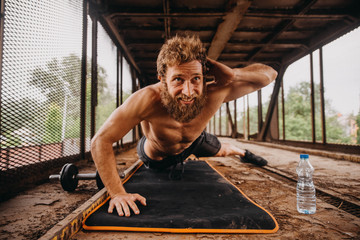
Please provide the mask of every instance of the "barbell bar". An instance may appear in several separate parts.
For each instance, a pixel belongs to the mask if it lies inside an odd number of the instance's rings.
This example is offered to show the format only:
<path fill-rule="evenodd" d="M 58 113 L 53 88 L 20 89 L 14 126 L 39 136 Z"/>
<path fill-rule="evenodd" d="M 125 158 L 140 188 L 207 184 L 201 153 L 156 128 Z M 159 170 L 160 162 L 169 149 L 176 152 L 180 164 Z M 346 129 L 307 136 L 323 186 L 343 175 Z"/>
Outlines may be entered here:
<path fill-rule="evenodd" d="M 97 170 L 95 173 L 79 173 L 78 169 L 74 164 L 68 163 L 62 167 L 62 168 L 59 174 L 51 175 L 49 177 L 50 180 L 60 180 L 61 185 L 64 190 L 69 192 L 73 192 L 77 187 L 79 179 L 80 180 L 96 180 L 96 183 L 99 190 L 105 187 L 103 183 Z M 135 171 L 137 167 L 143 161 L 139 160 L 136 162 L 131 166 L 120 174 L 120 178 L 124 178 L 128 177 L 131 173 Z"/>
<path fill-rule="evenodd" d="M 79 174 L 78 169 L 74 164 L 68 163 L 67 162 L 62 168 L 59 174 L 51 175 L 49 177 L 50 180 L 57 179 L 55 180 L 60 180 L 61 185 L 64 190 L 70 192 L 74 191 L 77 187 L 79 179 L 80 180 L 96 180 L 97 186 L 99 190 L 103 188 L 104 186 L 99 175 L 97 170 L 95 173 L 80 173 Z"/>

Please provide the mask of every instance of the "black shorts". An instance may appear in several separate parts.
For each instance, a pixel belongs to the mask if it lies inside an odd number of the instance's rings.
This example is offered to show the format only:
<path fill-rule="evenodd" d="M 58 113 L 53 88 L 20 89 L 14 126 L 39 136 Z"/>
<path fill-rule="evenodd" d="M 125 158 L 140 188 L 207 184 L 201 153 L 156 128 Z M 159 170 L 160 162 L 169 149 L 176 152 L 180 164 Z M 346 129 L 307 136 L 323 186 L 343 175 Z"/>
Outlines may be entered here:
<path fill-rule="evenodd" d="M 197 157 L 208 157 L 216 155 L 221 148 L 221 144 L 216 136 L 208 133 L 204 131 L 189 147 L 179 154 L 166 157 L 162 160 L 153 160 L 147 156 L 144 150 L 144 146 L 146 139 L 145 135 L 141 138 L 137 146 L 137 152 L 140 159 L 144 162 L 147 167 L 158 169 L 164 169 L 182 162 L 192 154 L 193 154 Z"/>

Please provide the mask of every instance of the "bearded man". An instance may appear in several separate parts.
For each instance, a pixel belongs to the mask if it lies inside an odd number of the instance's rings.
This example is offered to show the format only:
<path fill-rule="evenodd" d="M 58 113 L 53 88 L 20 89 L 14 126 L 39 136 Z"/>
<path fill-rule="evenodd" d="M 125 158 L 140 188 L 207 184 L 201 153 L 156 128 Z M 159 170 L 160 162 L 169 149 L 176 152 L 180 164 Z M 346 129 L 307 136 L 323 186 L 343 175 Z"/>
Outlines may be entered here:
<path fill-rule="evenodd" d="M 144 135 L 137 145 L 138 155 L 147 167 L 154 169 L 162 169 L 175 168 L 178 163 L 182 164 L 185 159 L 192 154 L 199 157 L 239 155 L 242 161 L 262 166 L 267 164 L 266 160 L 247 151 L 228 144 L 221 144 L 217 137 L 204 131 L 208 123 L 223 103 L 231 101 L 257 90 L 271 83 L 277 77 L 277 72 L 270 67 L 262 64 L 255 64 L 242 68 L 232 69 L 216 61 L 207 58 L 205 49 L 197 36 L 186 35 L 182 36 L 177 35 L 163 45 L 158 56 L 157 62 L 158 78 L 160 82 L 146 87 L 134 93 L 118 108 L 113 112 L 92 140 L 91 148 L 92 156 L 102 180 L 111 198 L 108 211 L 110 214 L 115 207 L 120 216 L 130 216 L 130 209 L 136 214 L 140 213 L 135 201 L 137 201 L 146 206 L 146 198 L 136 193 L 127 193 L 121 182 L 116 166 L 115 158 L 112 147 L 114 142 L 118 141 L 137 125 L 141 124 Z M 204 78 L 205 74 L 214 76 L 215 81 L 207 84 Z"/>

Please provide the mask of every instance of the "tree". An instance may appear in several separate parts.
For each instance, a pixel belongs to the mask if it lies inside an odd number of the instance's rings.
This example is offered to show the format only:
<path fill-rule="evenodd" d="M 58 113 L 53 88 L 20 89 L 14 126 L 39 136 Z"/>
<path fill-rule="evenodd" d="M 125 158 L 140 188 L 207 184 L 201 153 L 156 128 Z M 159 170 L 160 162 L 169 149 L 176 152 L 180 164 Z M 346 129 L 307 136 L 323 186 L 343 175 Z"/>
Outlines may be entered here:
<path fill-rule="evenodd" d="M 81 91 L 80 87 L 81 81 L 81 59 L 77 56 L 71 53 L 70 55 L 62 58 L 61 60 L 57 59 L 53 59 L 46 63 L 45 66 L 39 66 L 34 69 L 29 84 L 30 85 L 35 87 L 46 97 L 45 106 L 42 112 L 46 120 L 46 125 L 43 130 L 37 133 L 42 135 L 43 143 L 57 142 L 61 140 L 61 133 L 63 125 L 66 127 L 65 138 L 79 138 L 80 134 L 80 100 Z M 91 59 L 87 63 L 87 78 L 86 105 L 90 110 L 91 94 Z M 106 72 L 104 68 L 100 66 L 98 68 L 98 94 L 101 95 L 106 87 Z M 50 124 L 49 119 L 53 120 L 55 124 Z M 63 114 L 65 114 L 65 120 L 63 123 Z M 59 121 L 61 125 L 59 129 Z"/>
<path fill-rule="evenodd" d="M 43 126 L 42 121 L 42 116 L 38 112 L 43 110 L 43 106 L 41 101 L 35 99 L 31 99 L 27 97 L 18 99 L 8 98 L 3 97 L 1 104 L 1 135 L 7 140 L 3 143 L 2 147 L 10 147 L 19 146 L 24 144 L 20 138 L 14 133 L 21 128 L 30 130 L 35 133 L 41 130 Z M 39 140 L 38 136 L 34 136 L 32 144 L 36 144 Z"/>
<path fill-rule="evenodd" d="M 291 140 L 312 141 L 311 116 L 310 83 L 306 82 L 302 82 L 297 85 L 290 88 L 285 100 L 285 129 L 286 139 Z M 339 121 L 336 112 L 332 107 L 329 100 L 325 99 L 326 115 L 327 142 L 340 143 L 350 143 L 350 139 L 345 132 L 344 127 Z M 314 84 L 315 108 L 315 118 L 316 140 L 321 142 L 322 135 L 321 122 L 320 103 L 319 84 Z"/>
<path fill-rule="evenodd" d="M 50 103 L 48 113 L 45 122 L 45 133 L 43 143 L 53 143 L 60 142 L 62 133 L 61 131 L 62 129 L 62 120 L 61 116 L 62 116 L 60 107 L 55 103 Z"/>
<path fill-rule="evenodd" d="M 306 82 L 301 82 L 300 84 L 290 88 L 288 94 L 285 99 L 285 131 L 286 139 L 295 140 L 300 140 L 311 141 L 312 134 L 311 125 L 311 116 L 310 93 L 310 84 Z"/>

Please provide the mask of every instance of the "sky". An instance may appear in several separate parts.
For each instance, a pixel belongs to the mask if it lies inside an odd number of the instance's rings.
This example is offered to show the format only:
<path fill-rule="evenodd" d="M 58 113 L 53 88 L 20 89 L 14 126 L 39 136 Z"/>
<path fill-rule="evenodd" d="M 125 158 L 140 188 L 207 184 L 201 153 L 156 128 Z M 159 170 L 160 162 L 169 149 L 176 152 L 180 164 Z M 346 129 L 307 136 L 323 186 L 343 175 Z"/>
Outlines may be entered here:
<path fill-rule="evenodd" d="M 108 76 L 107 81 L 108 89 L 113 91 L 115 93 L 116 89 L 117 63 L 117 48 L 101 25 L 102 24 L 98 24 L 98 64 L 105 69 Z M 130 72 L 130 66 L 124 58 L 123 60 L 122 70 L 123 78 L 123 90 L 127 92 L 132 91 L 132 82 Z M 91 26 L 92 22 L 90 18 L 88 18 L 88 46 L 87 44 L 88 50 L 88 58 L 91 59 Z"/>
<path fill-rule="evenodd" d="M 356 114 L 359 112 L 360 108 L 359 104 L 360 100 L 360 27 L 359 27 L 323 47 L 324 84 L 325 94 L 325 99 L 329 100 L 332 108 L 343 115 Z M 284 87 L 285 95 L 290 87 L 302 81 L 308 81 L 310 74 L 310 59 L 308 55 L 290 65 L 284 75 Z M 320 79 L 319 62 L 319 52 L 318 50 L 313 53 L 314 65 L 314 79 L 315 83 L 319 83 Z"/>

